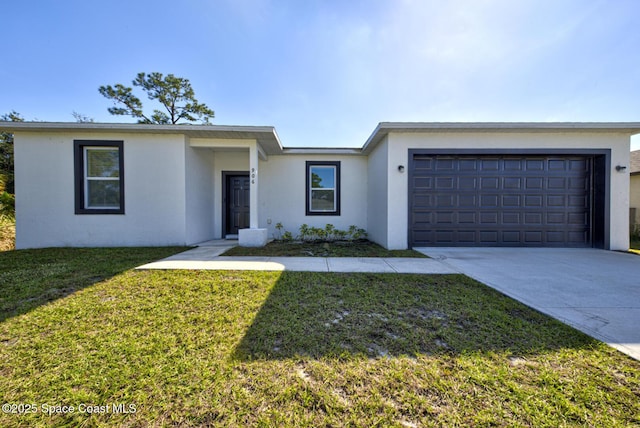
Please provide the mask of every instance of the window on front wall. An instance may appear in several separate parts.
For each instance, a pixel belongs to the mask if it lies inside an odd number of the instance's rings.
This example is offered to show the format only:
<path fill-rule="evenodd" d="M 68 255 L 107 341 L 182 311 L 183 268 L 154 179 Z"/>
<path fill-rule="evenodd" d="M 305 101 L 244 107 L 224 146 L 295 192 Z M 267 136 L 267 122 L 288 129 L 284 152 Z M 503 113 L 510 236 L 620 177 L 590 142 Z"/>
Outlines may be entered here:
<path fill-rule="evenodd" d="M 306 161 L 306 215 L 340 215 L 340 161 Z"/>
<path fill-rule="evenodd" d="M 75 214 L 124 214 L 124 182 L 123 141 L 86 141 L 74 141 L 75 171 Z"/>

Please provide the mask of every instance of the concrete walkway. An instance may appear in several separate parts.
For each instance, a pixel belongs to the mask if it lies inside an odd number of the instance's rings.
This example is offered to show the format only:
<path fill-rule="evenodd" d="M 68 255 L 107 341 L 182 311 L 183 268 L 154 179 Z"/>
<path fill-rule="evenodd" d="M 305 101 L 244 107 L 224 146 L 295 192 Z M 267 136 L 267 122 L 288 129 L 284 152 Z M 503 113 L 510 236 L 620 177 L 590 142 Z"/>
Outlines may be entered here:
<path fill-rule="evenodd" d="M 640 361 L 640 257 L 632 254 L 593 249 L 545 248 L 423 248 L 418 250 L 451 267 L 527 305 L 576 328 L 591 336 L 612 346 Z"/>
<path fill-rule="evenodd" d="M 136 269 L 151 269 L 170 270 L 175 269 L 198 270 L 236 270 L 283 271 L 340 272 L 399 273 L 414 273 L 421 274 L 428 273 L 437 274 L 458 273 L 455 269 L 436 260 L 425 258 L 386 258 L 364 257 L 360 258 L 346 257 L 229 257 L 220 255 L 237 244 L 237 241 L 210 241 L 190 250 L 139 267 Z"/>

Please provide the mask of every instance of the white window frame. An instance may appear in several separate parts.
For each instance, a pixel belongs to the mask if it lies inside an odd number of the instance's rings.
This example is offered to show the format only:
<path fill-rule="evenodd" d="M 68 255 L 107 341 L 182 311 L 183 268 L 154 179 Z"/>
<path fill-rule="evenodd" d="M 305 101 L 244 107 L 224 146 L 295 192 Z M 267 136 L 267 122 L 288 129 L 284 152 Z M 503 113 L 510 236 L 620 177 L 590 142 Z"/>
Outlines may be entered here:
<path fill-rule="evenodd" d="M 74 140 L 74 177 L 75 211 L 76 215 L 94 214 L 101 215 L 105 214 L 110 215 L 125 215 L 125 184 L 124 141 L 120 140 Z M 119 177 L 94 177 L 89 175 L 89 153 L 96 150 L 115 150 L 118 154 L 118 173 Z M 91 206 L 89 203 L 89 183 L 98 181 L 117 181 L 119 186 L 119 206 L 105 206 L 99 205 Z"/>
<path fill-rule="evenodd" d="M 340 216 L 340 161 L 306 161 L 306 215 L 323 215 Z M 313 192 L 318 190 L 333 191 L 333 209 L 313 209 L 312 203 L 313 197 Z M 312 177 L 314 169 L 331 169 L 333 172 L 333 187 L 323 187 L 321 188 L 313 187 L 313 181 Z"/>
<path fill-rule="evenodd" d="M 95 177 L 89 176 L 89 160 L 88 151 L 116 151 L 120 157 L 119 147 L 101 146 L 83 146 L 84 176 L 84 209 L 118 209 L 121 207 L 105 206 L 91 206 L 89 203 L 90 199 L 89 194 L 89 181 L 115 181 L 120 182 L 120 174 L 121 172 L 118 168 L 118 177 Z"/>

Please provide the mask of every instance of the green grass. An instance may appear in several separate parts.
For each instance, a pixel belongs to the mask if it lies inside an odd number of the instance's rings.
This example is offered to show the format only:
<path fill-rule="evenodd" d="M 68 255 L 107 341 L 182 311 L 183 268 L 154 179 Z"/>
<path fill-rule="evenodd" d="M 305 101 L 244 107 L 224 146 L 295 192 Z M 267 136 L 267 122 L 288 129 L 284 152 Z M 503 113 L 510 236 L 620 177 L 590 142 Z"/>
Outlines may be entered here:
<path fill-rule="evenodd" d="M 359 241 L 313 242 L 289 241 L 272 241 L 265 246 L 257 248 L 247 247 L 235 247 L 222 254 L 225 256 L 270 256 L 321 257 L 401 257 L 424 258 L 428 256 L 413 250 L 388 250 L 377 244 L 367 240 L 357 240 Z"/>
<path fill-rule="evenodd" d="M 633 236 L 630 240 L 630 249 L 639 250 L 640 250 L 640 238 L 634 237 Z"/>
<path fill-rule="evenodd" d="M 0 413 L 0 426 L 386 426 L 631 426 L 640 424 L 640 364 L 613 349 L 461 275 L 424 275 L 209 271 L 132 271 L 129 267 L 171 253 L 177 249 L 51 250 L 0 252 L 0 290 L 14 313 L 0 322 L 0 402 L 36 404 L 37 414 Z M 43 405 L 80 405 L 134 405 L 136 413 L 79 413 L 43 415 Z M 25 300 L 19 290 L 22 283 L 40 289 Z M 51 293 L 77 282 L 75 292 Z"/>
<path fill-rule="evenodd" d="M 43 304 L 69 295 L 75 292 L 142 264 L 162 258 L 188 248 L 175 247 L 171 248 L 56 248 L 40 250 L 29 250 L 9 251 L 0 253 L 0 320 L 26 312 Z"/>

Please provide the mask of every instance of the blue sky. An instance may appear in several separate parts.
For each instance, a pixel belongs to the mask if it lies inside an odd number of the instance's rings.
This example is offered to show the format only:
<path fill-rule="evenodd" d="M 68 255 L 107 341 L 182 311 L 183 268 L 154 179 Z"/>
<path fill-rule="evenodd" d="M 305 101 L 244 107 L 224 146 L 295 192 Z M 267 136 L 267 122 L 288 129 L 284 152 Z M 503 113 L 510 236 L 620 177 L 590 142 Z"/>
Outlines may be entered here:
<path fill-rule="evenodd" d="M 106 109 L 113 104 L 98 93 L 99 85 L 121 83 L 129 85 L 139 71 L 170 73 L 190 79 L 198 99 L 216 111 L 215 125 L 275 125 L 284 146 L 361 146 L 380 121 L 640 121 L 640 0 L 323 0 L 160 0 L 148 1 L 126 0 L 22 0 L 2 2 L 4 63 L 0 70 L 0 114 L 16 110 L 29 120 L 73 121 L 73 110 L 102 122 L 133 122 L 132 118 L 110 115 Z M 154 107 L 142 94 L 138 93 L 147 107 Z M 640 140 L 634 139 L 634 148 L 640 149 Z"/>

